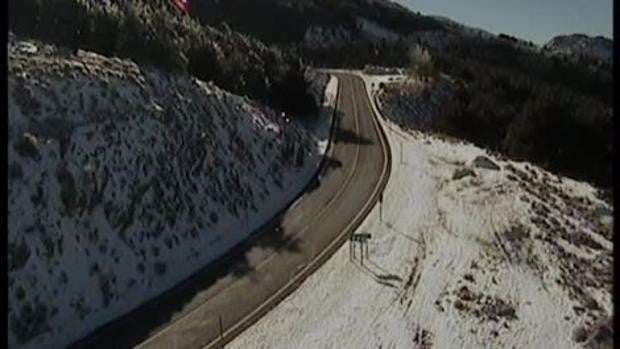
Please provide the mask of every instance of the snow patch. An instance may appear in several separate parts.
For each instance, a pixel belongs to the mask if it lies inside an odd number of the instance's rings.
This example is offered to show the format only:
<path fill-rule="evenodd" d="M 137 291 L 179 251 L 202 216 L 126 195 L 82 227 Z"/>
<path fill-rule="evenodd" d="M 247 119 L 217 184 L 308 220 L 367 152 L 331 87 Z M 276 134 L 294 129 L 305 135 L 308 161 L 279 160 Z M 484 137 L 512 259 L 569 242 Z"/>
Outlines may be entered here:
<path fill-rule="evenodd" d="M 585 327 L 589 332 L 612 313 L 612 249 L 611 228 L 599 222 L 597 213 L 614 210 L 596 197 L 596 189 L 588 184 L 557 176 L 528 163 L 505 160 L 471 144 L 446 141 L 415 131 L 407 132 L 389 121 L 382 120 L 393 154 L 391 176 L 384 194 L 383 219 L 379 220 L 379 208 L 375 207 L 357 231 L 371 233 L 370 258 L 363 263 L 349 260 L 349 246 L 344 246 L 294 292 L 254 325 L 232 341 L 228 348 L 247 348 L 259 343 L 268 348 L 431 348 L 513 348 L 582 348 L 583 344 L 573 340 L 574 329 Z M 500 166 L 500 170 L 475 167 L 476 176 L 452 181 L 453 170 L 469 166 L 477 156 L 484 156 Z M 364 76 L 368 87 L 385 80 L 376 77 Z"/>
<path fill-rule="evenodd" d="M 282 120 L 273 110 L 193 78 L 141 68 L 132 62 L 81 51 L 76 55 L 60 52 L 53 46 L 18 41 L 9 44 L 8 99 L 9 103 L 8 178 L 9 348 L 54 348 L 63 347 L 173 286 L 241 241 L 297 196 L 316 172 L 328 142 L 332 115 L 321 115 L 313 130 Z M 333 108 L 337 79 L 328 79 L 323 106 Z"/>

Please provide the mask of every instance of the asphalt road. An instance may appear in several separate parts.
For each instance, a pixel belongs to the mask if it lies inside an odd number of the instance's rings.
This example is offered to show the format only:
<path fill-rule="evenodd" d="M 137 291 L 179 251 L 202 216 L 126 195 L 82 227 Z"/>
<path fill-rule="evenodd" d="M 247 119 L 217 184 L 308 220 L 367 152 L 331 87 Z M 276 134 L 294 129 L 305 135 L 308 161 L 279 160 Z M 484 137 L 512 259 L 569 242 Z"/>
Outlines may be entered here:
<path fill-rule="evenodd" d="M 101 328 L 91 335 L 73 346 L 79 348 L 205 348 L 219 348 L 257 320 L 291 292 L 341 246 L 373 207 L 386 184 L 390 169 L 390 150 L 373 114 L 363 82 L 358 76 L 337 74 L 339 81 L 339 90 L 336 108 L 337 119 L 334 131 L 334 141 L 328 150 L 321 175 L 320 185 L 310 187 L 304 195 L 287 209 L 258 235 L 217 262 L 201 270 L 193 277 L 127 315 Z"/>

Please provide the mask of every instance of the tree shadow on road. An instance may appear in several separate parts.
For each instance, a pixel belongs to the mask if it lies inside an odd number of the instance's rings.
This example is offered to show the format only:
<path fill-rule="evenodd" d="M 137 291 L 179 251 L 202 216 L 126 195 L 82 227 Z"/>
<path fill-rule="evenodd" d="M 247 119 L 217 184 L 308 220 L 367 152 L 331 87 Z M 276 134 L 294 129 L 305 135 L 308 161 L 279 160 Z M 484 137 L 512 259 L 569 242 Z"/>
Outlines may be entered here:
<path fill-rule="evenodd" d="M 323 162 L 321 168 L 319 171 L 318 175 L 313 177 L 306 188 L 306 192 L 309 193 L 314 191 L 319 188 L 321 184 L 321 180 L 328 172 L 342 167 L 343 165 L 342 161 L 328 155 L 324 155 Z"/>
<path fill-rule="evenodd" d="M 343 163 L 339 160 L 329 156 L 325 156 L 324 163 L 324 167 L 327 169 L 333 169 L 342 167 Z"/>
<path fill-rule="evenodd" d="M 329 134 L 331 135 L 333 132 L 333 141 L 337 143 L 349 143 L 354 144 L 367 145 L 374 144 L 374 142 L 367 138 L 360 135 L 359 132 L 355 132 L 351 130 L 345 129 L 342 126 L 344 118 L 352 116 L 346 116 L 343 112 L 339 110 L 335 110 L 331 107 L 327 107 L 325 113 L 330 116 L 332 112 L 334 117 L 332 128 Z M 309 121 L 305 121 L 301 123 L 305 125 L 306 128 L 316 130 L 316 126 L 309 126 Z M 328 140 L 324 137 L 319 136 L 318 139 L 321 141 L 325 141 Z"/>
<path fill-rule="evenodd" d="M 286 235 L 281 226 L 281 214 L 263 227 L 263 231 L 256 237 L 252 237 L 233 247 L 223 256 L 201 269 L 190 277 L 176 285 L 171 289 L 152 299 L 125 315 L 99 328 L 89 336 L 73 344 L 68 348 L 127 348 L 134 347 L 143 342 L 180 314 L 199 305 L 212 296 L 199 293 L 212 286 L 222 279 L 229 279 L 224 281 L 224 285 L 249 274 L 251 282 L 254 267 L 248 257 L 248 253 L 253 249 L 257 248 L 288 251 L 296 253 L 300 251 L 299 239 Z"/>
<path fill-rule="evenodd" d="M 336 136 L 335 141 L 339 143 L 348 143 L 362 145 L 366 145 L 375 144 L 371 140 L 365 137 L 361 136 L 355 132 L 348 130 L 339 128 L 336 132 Z"/>
<path fill-rule="evenodd" d="M 220 257 L 162 294 L 151 299 L 124 315 L 102 326 L 81 340 L 73 344 L 68 348 L 126 348 L 135 347 L 146 340 L 166 325 L 212 297 L 212 293 L 202 292 L 221 282 L 219 289 L 245 276 L 249 276 L 251 281 L 258 281 L 251 278 L 255 268 L 248 256 L 255 249 L 297 253 L 301 251 L 299 239 L 282 228 L 283 213 L 302 195 L 317 189 L 321 183 L 317 174 L 298 195 L 285 205 L 275 217 L 257 229 L 255 233 L 232 248 Z M 335 135 L 342 142 L 361 144 L 371 144 L 370 140 L 360 137 L 352 132 L 339 129 L 339 121 L 343 116 L 340 111 L 336 111 L 334 129 Z M 322 173 L 342 167 L 342 162 L 326 154 L 323 160 L 322 167 L 317 173 Z M 317 144 L 310 148 L 310 154 L 318 154 L 319 149 Z"/>
<path fill-rule="evenodd" d="M 300 253 L 300 239 L 290 234 L 296 234 L 290 231 L 288 236 L 282 226 L 281 215 L 268 229 L 269 233 L 262 235 L 259 239 L 255 241 L 255 245 L 251 248 L 257 248 L 268 249 L 274 251 L 284 251 L 296 253 Z"/>

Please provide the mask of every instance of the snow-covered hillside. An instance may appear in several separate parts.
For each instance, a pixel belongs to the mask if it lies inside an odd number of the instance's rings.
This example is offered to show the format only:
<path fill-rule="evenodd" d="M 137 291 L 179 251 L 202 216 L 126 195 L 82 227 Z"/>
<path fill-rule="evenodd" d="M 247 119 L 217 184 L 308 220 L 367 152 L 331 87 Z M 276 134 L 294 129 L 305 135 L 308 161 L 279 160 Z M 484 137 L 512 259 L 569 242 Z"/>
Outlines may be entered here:
<path fill-rule="evenodd" d="M 406 132 L 391 122 L 382 120 L 392 151 L 392 173 L 384 195 L 381 219 L 378 205 L 356 232 L 370 233 L 369 258 L 362 264 L 358 258 L 350 260 L 348 244 L 344 246 L 299 288 L 272 311 L 227 346 L 231 348 L 442 348 L 611 348 L 612 282 L 612 208 L 597 198 L 595 187 L 551 174 L 530 164 L 502 159 L 470 144 L 448 142 L 416 131 Z M 375 86 L 390 79 L 370 78 Z"/>
<path fill-rule="evenodd" d="M 612 64 L 613 60 L 613 40 L 600 36 L 592 37 L 582 34 L 573 34 L 571 35 L 561 35 L 555 37 L 543 46 L 543 48 L 553 54 L 568 55 L 576 58 L 583 57 L 594 59 L 598 59 L 608 64 Z"/>
<path fill-rule="evenodd" d="M 316 171 L 329 136 L 331 114 L 323 113 L 313 131 L 283 119 L 276 112 L 249 100 L 226 92 L 211 84 L 185 76 L 166 74 L 140 67 L 128 61 L 81 52 L 77 56 L 50 46 L 10 38 L 8 67 L 8 172 L 9 348 L 60 348 L 165 290 L 216 258 L 247 236 L 298 195 Z M 324 110 L 331 110 L 338 82 L 333 78 L 320 84 L 326 86 Z"/>

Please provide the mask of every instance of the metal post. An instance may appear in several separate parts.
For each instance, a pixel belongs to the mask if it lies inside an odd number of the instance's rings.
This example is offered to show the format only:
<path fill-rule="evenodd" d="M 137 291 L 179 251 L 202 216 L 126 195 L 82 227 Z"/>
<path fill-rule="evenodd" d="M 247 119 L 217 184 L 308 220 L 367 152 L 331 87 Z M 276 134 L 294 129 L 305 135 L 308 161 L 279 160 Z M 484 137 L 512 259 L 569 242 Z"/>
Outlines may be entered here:
<path fill-rule="evenodd" d="M 383 194 L 382 192 L 379 200 L 380 208 L 380 219 L 381 223 L 383 221 L 382 214 L 382 208 L 383 198 Z"/>
<path fill-rule="evenodd" d="M 361 265 L 363 265 L 364 256 L 363 249 L 363 241 L 364 240 L 360 241 L 360 249 L 361 261 Z"/>
<path fill-rule="evenodd" d="M 349 239 L 349 259 L 350 261 L 354 258 L 352 256 L 352 252 L 353 242 L 351 236 Z"/>

